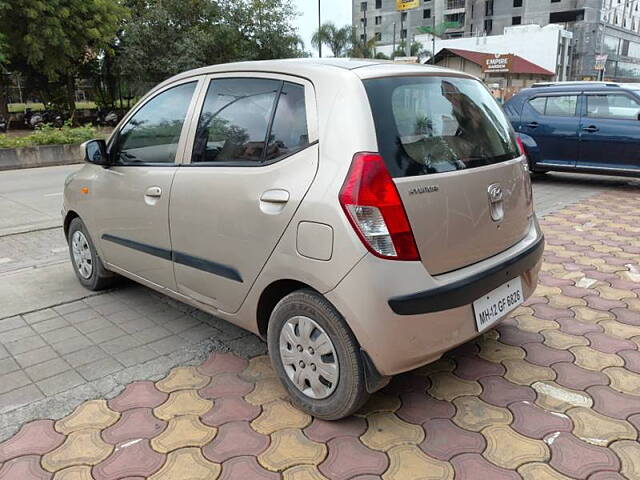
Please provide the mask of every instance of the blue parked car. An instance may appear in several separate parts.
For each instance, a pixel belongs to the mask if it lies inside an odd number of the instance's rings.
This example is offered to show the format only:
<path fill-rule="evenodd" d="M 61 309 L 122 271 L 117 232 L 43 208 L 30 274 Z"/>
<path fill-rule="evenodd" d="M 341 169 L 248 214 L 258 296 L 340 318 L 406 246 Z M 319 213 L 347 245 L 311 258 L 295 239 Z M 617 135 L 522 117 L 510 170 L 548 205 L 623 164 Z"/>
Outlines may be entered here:
<path fill-rule="evenodd" d="M 561 83 L 541 83 L 521 91 L 504 104 L 504 108 L 523 144 L 530 163 L 531 172 L 542 173 L 552 171 L 577 172 L 632 176 L 640 176 L 640 84 L 624 84 L 600 82 L 565 82 Z"/>

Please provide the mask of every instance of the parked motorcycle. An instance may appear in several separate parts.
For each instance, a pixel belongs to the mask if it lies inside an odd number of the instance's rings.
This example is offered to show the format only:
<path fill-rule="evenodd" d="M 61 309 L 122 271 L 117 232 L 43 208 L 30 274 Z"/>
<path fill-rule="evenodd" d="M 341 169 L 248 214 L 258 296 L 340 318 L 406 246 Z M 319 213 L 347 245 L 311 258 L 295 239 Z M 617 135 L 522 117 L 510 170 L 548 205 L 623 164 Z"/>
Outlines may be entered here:
<path fill-rule="evenodd" d="M 101 126 L 109 126 L 114 127 L 118 124 L 119 120 L 118 113 L 112 110 L 103 109 L 99 109 L 97 113 L 96 123 Z"/>
<path fill-rule="evenodd" d="M 8 123 L 2 115 L 0 115 L 0 133 L 6 133 L 6 132 L 8 128 Z"/>
<path fill-rule="evenodd" d="M 26 126 L 33 129 L 41 128 L 44 124 L 49 124 L 57 128 L 64 126 L 64 116 L 50 107 L 41 112 L 33 112 L 31 108 L 25 108 L 24 121 Z"/>

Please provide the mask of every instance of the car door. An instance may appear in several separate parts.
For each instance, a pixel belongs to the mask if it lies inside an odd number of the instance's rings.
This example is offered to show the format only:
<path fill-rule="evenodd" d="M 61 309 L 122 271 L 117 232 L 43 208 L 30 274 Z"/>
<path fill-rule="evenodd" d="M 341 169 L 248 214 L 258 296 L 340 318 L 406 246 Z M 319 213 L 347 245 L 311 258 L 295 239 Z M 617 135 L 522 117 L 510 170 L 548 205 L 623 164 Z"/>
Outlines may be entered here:
<path fill-rule="evenodd" d="M 193 129 L 185 159 L 190 158 L 177 172 L 173 184 L 170 209 L 170 224 L 177 291 L 226 312 L 236 312 L 275 247 L 312 182 L 317 169 L 318 154 L 314 88 L 309 82 L 284 76 L 252 74 L 213 75 L 203 96 L 197 127 Z"/>
<path fill-rule="evenodd" d="M 186 140 L 183 134 L 190 109 L 195 108 L 194 97 L 199 81 L 192 79 L 163 89 L 135 110 L 112 137 L 109 143 L 109 155 L 114 165 L 98 171 L 94 184 L 96 202 L 92 222 L 106 263 L 134 276 L 159 286 L 174 289 L 175 284 L 171 254 L 168 218 L 170 190 L 177 167 L 182 161 L 181 151 Z"/>
<path fill-rule="evenodd" d="M 554 94 L 540 94 L 530 98 L 523 108 L 519 132 L 526 134 L 534 139 L 538 147 L 536 162 L 541 165 L 545 164 L 566 167 L 575 167 L 578 155 L 578 144 L 579 140 L 578 133 L 580 120 L 577 108 L 578 102 L 578 93 L 563 93 Z"/>
<path fill-rule="evenodd" d="M 580 128 L 580 156 L 578 164 L 578 168 L 595 168 L 614 171 L 640 171 L 640 99 L 627 92 L 594 92 L 584 94 L 584 105 Z"/>

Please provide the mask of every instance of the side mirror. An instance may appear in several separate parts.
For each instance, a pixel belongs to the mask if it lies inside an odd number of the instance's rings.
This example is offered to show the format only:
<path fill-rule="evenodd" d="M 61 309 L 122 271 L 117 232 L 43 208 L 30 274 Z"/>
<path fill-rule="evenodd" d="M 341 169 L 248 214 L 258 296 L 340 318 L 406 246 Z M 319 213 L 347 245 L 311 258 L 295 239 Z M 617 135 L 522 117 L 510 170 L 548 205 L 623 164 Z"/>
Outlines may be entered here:
<path fill-rule="evenodd" d="M 110 163 L 105 140 L 101 139 L 95 139 L 83 143 L 81 147 L 83 148 L 84 152 L 85 161 L 97 165 L 104 166 L 108 166 Z"/>

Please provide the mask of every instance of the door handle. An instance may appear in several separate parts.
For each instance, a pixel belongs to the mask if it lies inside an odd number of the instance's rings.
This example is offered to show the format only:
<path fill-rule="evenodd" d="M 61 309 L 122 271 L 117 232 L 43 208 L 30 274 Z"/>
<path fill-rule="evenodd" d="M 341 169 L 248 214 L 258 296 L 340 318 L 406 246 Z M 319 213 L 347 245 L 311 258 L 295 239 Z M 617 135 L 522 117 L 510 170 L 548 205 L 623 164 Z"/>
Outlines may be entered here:
<path fill-rule="evenodd" d="M 539 124 L 538 122 L 530 122 L 532 123 L 528 123 L 527 126 L 529 128 L 535 129 L 536 128 L 540 125 Z"/>
<path fill-rule="evenodd" d="M 160 187 L 156 186 L 153 186 L 146 189 L 145 196 L 150 197 L 155 197 L 153 198 L 161 197 L 162 191 Z"/>
<path fill-rule="evenodd" d="M 262 195 L 260 199 L 262 202 L 278 204 L 284 204 L 288 202 L 290 197 L 289 192 L 285 190 L 281 189 L 274 189 L 265 191 Z"/>
<path fill-rule="evenodd" d="M 598 132 L 599 130 L 599 128 L 595 126 L 591 125 L 593 126 L 585 127 L 582 130 L 586 132 L 593 133 Z"/>

